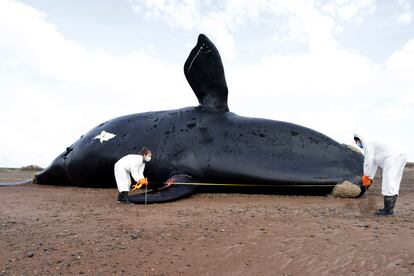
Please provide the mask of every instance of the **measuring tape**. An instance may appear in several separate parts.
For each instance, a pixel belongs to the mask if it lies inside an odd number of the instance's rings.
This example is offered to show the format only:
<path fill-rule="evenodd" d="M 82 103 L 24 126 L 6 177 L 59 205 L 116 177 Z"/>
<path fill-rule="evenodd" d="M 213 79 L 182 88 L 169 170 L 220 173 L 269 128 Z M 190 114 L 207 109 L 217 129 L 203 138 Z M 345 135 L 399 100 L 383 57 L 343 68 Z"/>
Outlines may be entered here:
<path fill-rule="evenodd" d="M 171 184 L 171 186 L 176 185 L 183 185 L 204 186 L 218 186 L 249 187 L 287 187 L 285 186 L 292 187 L 325 187 L 334 186 L 335 184 L 330 185 L 328 184 L 242 184 L 222 183 L 209 183 L 189 182 L 175 182 Z M 153 183 L 154 184 L 166 184 L 163 182 L 150 182 L 149 184 Z"/>

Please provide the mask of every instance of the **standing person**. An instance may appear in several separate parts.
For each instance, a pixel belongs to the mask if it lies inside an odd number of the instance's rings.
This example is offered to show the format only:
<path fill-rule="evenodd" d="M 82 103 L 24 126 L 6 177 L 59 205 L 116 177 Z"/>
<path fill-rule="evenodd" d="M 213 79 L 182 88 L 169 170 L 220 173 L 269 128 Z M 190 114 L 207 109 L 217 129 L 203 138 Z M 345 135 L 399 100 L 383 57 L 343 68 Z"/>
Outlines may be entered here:
<path fill-rule="evenodd" d="M 134 180 L 144 184 L 149 184 L 145 177 L 144 179 L 144 174 L 145 164 L 151 161 L 152 153 L 149 149 L 143 148 L 140 154 L 130 154 L 123 157 L 115 163 L 114 168 L 114 172 L 117 185 L 119 193 L 118 194 L 118 201 L 125 203 L 131 203 L 128 199 L 128 193 L 130 189 L 131 184 L 131 180 L 130 173 Z"/>
<path fill-rule="evenodd" d="M 363 185 L 367 188 L 372 184 L 372 180 L 375 176 L 378 167 L 382 168 L 382 194 L 384 197 L 384 208 L 377 210 L 375 214 L 381 216 L 394 215 L 393 207 L 394 208 L 399 191 L 400 184 L 406 162 L 406 156 L 398 150 L 388 145 L 364 139 L 359 133 L 354 133 L 354 139 L 357 145 L 364 150 L 364 175 L 362 178 Z"/>

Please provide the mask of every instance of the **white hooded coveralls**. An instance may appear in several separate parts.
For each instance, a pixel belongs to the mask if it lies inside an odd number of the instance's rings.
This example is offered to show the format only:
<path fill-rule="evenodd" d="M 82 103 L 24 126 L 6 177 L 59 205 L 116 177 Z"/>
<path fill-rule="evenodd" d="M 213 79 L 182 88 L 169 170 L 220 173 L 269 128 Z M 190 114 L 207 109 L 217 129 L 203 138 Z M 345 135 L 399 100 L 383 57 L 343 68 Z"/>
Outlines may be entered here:
<path fill-rule="evenodd" d="M 355 133 L 354 136 L 360 139 L 364 150 L 364 175 L 365 175 L 372 179 L 373 179 L 379 166 L 382 170 L 382 194 L 385 196 L 391 196 L 398 195 L 403 172 L 406 162 L 406 156 L 398 150 L 386 144 L 370 141 L 366 139 L 359 134 Z"/>
<path fill-rule="evenodd" d="M 114 172 L 117 185 L 119 192 L 125 192 L 130 190 L 131 182 L 130 173 L 136 182 L 144 177 L 145 162 L 142 155 L 130 154 L 123 157 L 115 163 L 114 168 Z"/>

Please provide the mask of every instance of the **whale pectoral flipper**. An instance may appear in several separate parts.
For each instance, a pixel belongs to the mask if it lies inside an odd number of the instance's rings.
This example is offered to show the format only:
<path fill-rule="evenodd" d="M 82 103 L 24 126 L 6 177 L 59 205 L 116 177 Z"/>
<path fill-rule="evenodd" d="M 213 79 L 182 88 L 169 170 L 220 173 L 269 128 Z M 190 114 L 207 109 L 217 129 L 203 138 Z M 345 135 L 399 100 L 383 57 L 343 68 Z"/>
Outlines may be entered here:
<path fill-rule="evenodd" d="M 175 175 L 169 178 L 167 182 L 175 183 L 170 186 L 165 186 L 159 189 L 150 192 L 145 195 L 145 193 L 138 194 L 129 196 L 128 200 L 136 204 L 145 204 L 145 202 L 149 204 L 154 203 L 162 203 L 169 202 L 184 198 L 194 194 L 197 187 L 196 185 L 183 185 L 186 183 L 195 183 L 196 181 L 191 176 L 183 174 L 178 174 L 180 175 Z"/>
<path fill-rule="evenodd" d="M 197 97 L 200 105 L 211 111 L 221 112 L 225 112 L 229 111 L 227 103 L 228 93 L 228 88 L 226 83 L 223 65 L 219 52 L 213 43 L 204 35 L 200 34 L 198 38 L 197 44 L 192 50 L 184 65 L 184 73 L 187 80 Z"/>

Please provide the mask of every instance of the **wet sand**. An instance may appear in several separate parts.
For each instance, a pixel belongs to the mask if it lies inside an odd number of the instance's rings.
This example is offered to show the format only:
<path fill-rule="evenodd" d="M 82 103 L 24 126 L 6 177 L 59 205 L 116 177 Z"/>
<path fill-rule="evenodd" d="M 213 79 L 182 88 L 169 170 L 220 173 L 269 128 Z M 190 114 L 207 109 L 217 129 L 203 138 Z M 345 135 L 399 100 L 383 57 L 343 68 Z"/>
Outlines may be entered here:
<path fill-rule="evenodd" d="M 394 217 L 376 217 L 372 213 L 383 204 L 380 189 L 381 179 L 377 178 L 368 195 L 358 199 L 338 199 L 331 196 L 316 196 L 225 194 L 203 193 L 176 202 L 153 205 L 124 205 L 116 202 L 117 189 L 99 189 L 34 185 L 24 185 L 0 188 L 0 275 L 67 275 L 74 274 L 99 275 L 414 275 L 414 167 L 410 166 L 405 171 Z M 34 173 L 0 171 L 0 182 L 30 178 Z"/>

